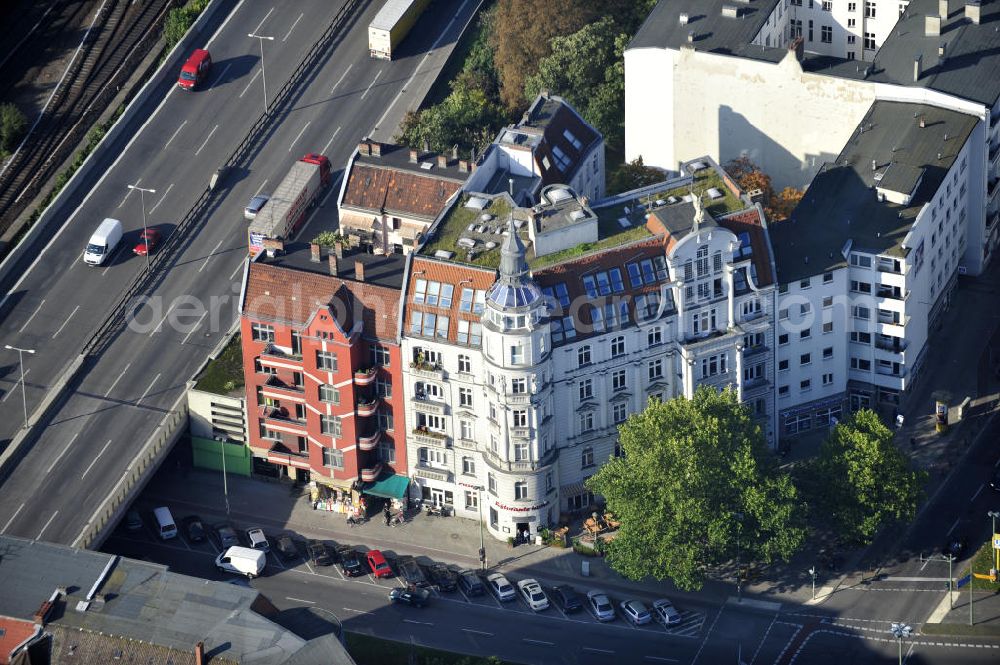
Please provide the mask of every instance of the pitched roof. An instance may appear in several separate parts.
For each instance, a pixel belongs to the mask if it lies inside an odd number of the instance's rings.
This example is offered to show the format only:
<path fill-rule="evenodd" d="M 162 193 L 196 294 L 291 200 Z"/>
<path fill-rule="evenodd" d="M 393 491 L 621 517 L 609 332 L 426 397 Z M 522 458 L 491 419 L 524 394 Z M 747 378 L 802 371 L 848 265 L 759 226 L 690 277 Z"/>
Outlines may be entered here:
<path fill-rule="evenodd" d="M 568 183 L 583 165 L 582 160 L 593 146 L 602 136 L 592 127 L 561 97 L 542 93 L 535 100 L 517 127 L 521 129 L 540 129 L 545 140 L 540 141 L 535 151 L 535 159 L 541 172 L 542 185 Z"/>
<path fill-rule="evenodd" d="M 479 324 L 480 315 L 461 311 L 461 292 L 464 287 L 485 292 L 492 286 L 496 278 L 496 271 L 466 265 L 420 257 L 415 257 L 411 269 L 411 277 L 406 295 L 403 329 L 404 334 L 413 337 L 419 337 L 409 333 L 409 324 L 412 311 L 426 312 L 449 317 L 447 336 L 448 341 L 453 344 L 457 343 L 458 321 L 463 320 Z M 452 304 L 448 309 L 414 302 L 413 296 L 418 279 L 454 285 Z"/>
<path fill-rule="evenodd" d="M 35 633 L 36 629 L 34 621 L 0 616 L 0 665 L 9 665 L 8 657 L 14 648 L 22 644 Z"/>
<path fill-rule="evenodd" d="M 241 310 L 243 315 L 262 321 L 277 320 L 296 326 L 307 326 L 318 309 L 332 309 L 342 330 L 349 334 L 359 310 L 363 320 L 363 335 L 390 342 L 396 341 L 397 317 L 400 294 L 399 290 L 322 274 L 307 272 L 274 265 L 252 262 L 248 271 Z"/>
<path fill-rule="evenodd" d="M 648 48 L 670 48 L 675 50 L 688 43 L 688 32 L 694 33 L 694 41 L 689 44 L 699 51 L 754 57 L 760 57 L 763 49 L 759 46 L 750 47 L 752 42 L 780 0 L 761 0 L 748 4 L 741 3 L 736 0 L 661 0 L 654 8 L 629 44 L 627 49 Z M 739 13 L 738 17 L 723 16 L 722 10 L 724 6 L 736 7 Z M 681 13 L 688 15 L 688 21 L 685 25 L 680 20 Z M 772 49 L 776 54 L 783 55 L 784 49 Z"/>
<path fill-rule="evenodd" d="M 755 207 L 717 219 L 719 225 L 731 231 L 739 237 L 742 232 L 749 235 L 752 254 L 752 261 L 756 271 L 756 285 L 760 287 L 773 285 L 775 278 L 772 269 L 773 257 L 771 243 L 768 236 L 762 212 Z"/>

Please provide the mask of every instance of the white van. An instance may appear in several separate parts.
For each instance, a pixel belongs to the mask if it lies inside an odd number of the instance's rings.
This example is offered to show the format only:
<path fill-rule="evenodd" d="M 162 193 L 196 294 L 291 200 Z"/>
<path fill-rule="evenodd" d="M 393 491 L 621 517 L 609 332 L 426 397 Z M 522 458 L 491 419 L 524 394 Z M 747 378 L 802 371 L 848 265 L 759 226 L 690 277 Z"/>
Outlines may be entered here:
<path fill-rule="evenodd" d="M 106 218 L 92 235 L 85 250 L 83 258 L 85 263 L 89 265 L 102 265 L 114 251 L 122 238 L 122 224 L 119 220 Z"/>
<path fill-rule="evenodd" d="M 159 507 L 154 510 L 154 514 L 157 525 L 159 537 L 164 540 L 170 539 L 177 536 L 177 526 L 168 507 Z"/>
<path fill-rule="evenodd" d="M 232 546 L 220 554 L 215 561 L 217 567 L 220 571 L 244 575 L 251 579 L 261 574 L 266 564 L 266 556 L 264 552 L 241 546 Z"/>

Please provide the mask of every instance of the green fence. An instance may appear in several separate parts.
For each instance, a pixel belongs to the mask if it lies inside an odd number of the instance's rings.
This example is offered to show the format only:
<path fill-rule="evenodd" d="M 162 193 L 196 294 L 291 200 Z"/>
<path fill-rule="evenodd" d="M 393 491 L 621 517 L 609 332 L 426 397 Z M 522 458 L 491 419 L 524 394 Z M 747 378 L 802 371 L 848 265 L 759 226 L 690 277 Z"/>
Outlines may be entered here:
<path fill-rule="evenodd" d="M 223 460 L 220 447 L 225 456 L 225 469 L 228 474 L 240 475 L 249 477 L 251 472 L 251 454 L 249 448 L 243 445 L 231 443 L 225 443 L 211 439 L 191 436 L 191 441 L 193 456 L 193 463 L 195 467 L 222 471 L 223 465 Z"/>

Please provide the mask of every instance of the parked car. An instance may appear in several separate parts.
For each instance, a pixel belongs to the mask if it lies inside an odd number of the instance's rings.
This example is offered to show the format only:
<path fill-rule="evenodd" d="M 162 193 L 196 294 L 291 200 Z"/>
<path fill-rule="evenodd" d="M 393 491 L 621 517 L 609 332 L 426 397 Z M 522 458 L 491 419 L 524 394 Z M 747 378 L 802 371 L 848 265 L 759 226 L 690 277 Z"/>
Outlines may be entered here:
<path fill-rule="evenodd" d="M 245 219 L 249 220 L 253 220 L 263 207 L 269 201 L 269 195 L 264 193 L 253 196 L 252 198 L 245 208 L 244 215 Z"/>
<path fill-rule="evenodd" d="M 346 576 L 353 577 L 363 575 L 365 571 L 360 557 L 354 549 L 348 546 L 342 545 L 337 548 L 337 553 L 342 573 Z"/>
<path fill-rule="evenodd" d="M 681 623 L 682 617 L 669 599 L 658 599 L 652 602 L 652 616 L 655 621 L 665 626 L 672 626 Z"/>
<path fill-rule="evenodd" d="M 551 593 L 551 597 L 564 613 L 572 613 L 581 610 L 583 606 L 580 596 L 573 587 L 566 585 L 560 585 L 552 588 Z"/>
<path fill-rule="evenodd" d="M 475 571 L 469 570 L 464 570 L 459 573 L 458 578 L 458 586 L 468 597 L 480 596 L 485 594 L 485 587 Z"/>
<path fill-rule="evenodd" d="M 190 541 L 195 542 L 203 542 L 206 538 L 206 532 L 201 518 L 196 515 L 190 515 L 185 517 L 181 520 L 185 533 Z"/>
<path fill-rule="evenodd" d="M 650 623 L 652 619 L 650 613 L 642 602 L 636 599 L 624 600 L 619 604 L 619 608 L 623 616 L 636 626 Z"/>
<path fill-rule="evenodd" d="M 541 611 L 549 608 L 549 601 L 540 584 L 535 580 L 531 578 L 519 581 L 517 586 L 523 599 L 532 611 Z"/>
<path fill-rule="evenodd" d="M 276 539 L 276 548 L 281 557 L 286 560 L 291 560 L 296 558 L 299 556 L 299 552 L 292 538 L 287 534 L 283 534 Z"/>
<path fill-rule="evenodd" d="M 457 589 L 458 575 L 455 571 L 443 564 L 438 563 L 430 566 L 428 570 L 431 582 L 442 592 L 453 592 Z"/>
<path fill-rule="evenodd" d="M 591 590 L 586 593 L 589 609 L 599 621 L 611 621 L 615 619 L 615 615 L 614 608 L 609 598 L 603 591 L 597 590 Z"/>
<path fill-rule="evenodd" d="M 161 235 L 157 229 L 147 228 L 139 235 L 140 241 L 133 249 L 134 254 L 141 256 L 152 254 L 155 249 L 159 244 Z"/>
<path fill-rule="evenodd" d="M 231 527 L 227 525 L 216 526 L 216 533 L 220 541 L 221 547 L 224 550 L 230 547 L 240 545 L 239 539 L 235 530 Z"/>
<path fill-rule="evenodd" d="M 406 604 L 415 607 L 423 607 L 427 605 L 431 594 L 428 589 L 415 587 L 396 587 L 389 591 L 389 599 L 394 603 Z"/>
<path fill-rule="evenodd" d="M 502 602 L 512 601 L 517 597 L 513 587 L 503 574 L 498 573 L 494 573 L 487 576 L 487 586 L 496 597 Z"/>
<path fill-rule="evenodd" d="M 250 548 L 266 553 L 270 551 L 270 546 L 265 534 L 261 528 L 251 528 L 246 531 L 246 533 Z"/>
<path fill-rule="evenodd" d="M 126 516 L 125 525 L 126 529 L 131 532 L 140 531 L 143 527 L 142 519 L 139 511 L 133 508 L 128 511 Z"/>
<path fill-rule="evenodd" d="M 397 558 L 396 565 L 400 575 L 404 579 L 408 585 L 419 587 L 425 587 L 429 586 L 429 582 L 418 564 L 414 558 L 410 556 L 401 556 Z"/>
<path fill-rule="evenodd" d="M 314 540 L 310 540 L 307 546 L 307 555 L 314 565 L 321 566 L 330 566 L 334 562 L 334 558 L 329 549 L 322 541 Z"/>
<path fill-rule="evenodd" d="M 390 578 L 394 576 L 393 571 L 380 550 L 371 550 L 366 554 L 366 558 L 372 573 L 377 578 Z"/>

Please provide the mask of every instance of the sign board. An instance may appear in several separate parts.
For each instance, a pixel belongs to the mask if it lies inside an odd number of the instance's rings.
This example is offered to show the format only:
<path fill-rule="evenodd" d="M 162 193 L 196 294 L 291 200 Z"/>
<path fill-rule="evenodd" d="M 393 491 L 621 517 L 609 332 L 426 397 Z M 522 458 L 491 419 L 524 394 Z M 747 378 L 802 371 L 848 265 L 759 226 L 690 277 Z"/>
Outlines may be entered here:
<path fill-rule="evenodd" d="M 994 549 L 1000 550 L 1000 534 L 994 533 L 992 538 L 993 546 Z"/>
<path fill-rule="evenodd" d="M 971 574 L 967 574 L 967 575 L 963 577 L 958 579 L 956 584 L 956 588 L 960 588 L 967 584 L 971 581 Z"/>

